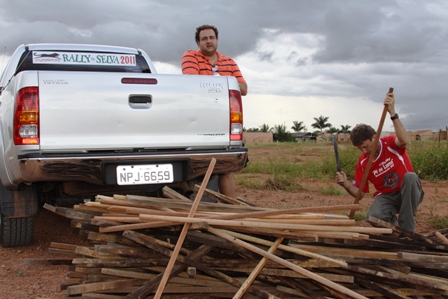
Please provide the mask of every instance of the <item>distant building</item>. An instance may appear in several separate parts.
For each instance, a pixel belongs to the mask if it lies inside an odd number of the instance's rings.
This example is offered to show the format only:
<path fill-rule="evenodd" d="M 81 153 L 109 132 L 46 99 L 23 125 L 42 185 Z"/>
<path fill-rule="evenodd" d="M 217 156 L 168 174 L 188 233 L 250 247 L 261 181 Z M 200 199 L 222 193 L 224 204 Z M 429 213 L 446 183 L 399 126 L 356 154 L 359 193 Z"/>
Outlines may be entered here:
<path fill-rule="evenodd" d="M 295 141 L 300 142 L 316 142 L 316 136 L 315 136 L 310 132 L 293 132 L 291 134 Z"/>
<path fill-rule="evenodd" d="M 273 141 L 273 133 L 271 132 L 243 132 L 243 142 L 246 144 L 251 144 L 268 143 L 272 143 Z"/>

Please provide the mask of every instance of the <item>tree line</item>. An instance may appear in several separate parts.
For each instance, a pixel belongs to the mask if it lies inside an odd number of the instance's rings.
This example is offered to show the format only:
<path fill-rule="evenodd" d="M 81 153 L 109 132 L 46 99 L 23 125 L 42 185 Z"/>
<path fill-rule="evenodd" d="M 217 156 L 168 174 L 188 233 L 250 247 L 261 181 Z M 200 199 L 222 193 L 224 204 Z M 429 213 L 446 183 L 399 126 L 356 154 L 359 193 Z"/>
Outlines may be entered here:
<path fill-rule="evenodd" d="M 311 128 L 317 129 L 310 133 L 316 137 L 324 133 L 350 133 L 351 125 L 341 125 L 339 129 L 333 126 L 329 121 L 329 117 L 325 117 L 321 115 L 321 116 L 313 118 L 315 122 L 311 124 Z M 250 128 L 248 129 L 244 128 L 244 131 L 249 132 L 272 132 L 273 134 L 274 141 L 285 142 L 293 141 L 295 139 L 284 124 L 275 125 L 272 127 L 268 124 L 265 123 L 257 128 Z M 307 128 L 303 121 L 293 121 L 293 125 L 291 127 L 292 130 L 297 133 L 302 132 L 308 132 Z"/>

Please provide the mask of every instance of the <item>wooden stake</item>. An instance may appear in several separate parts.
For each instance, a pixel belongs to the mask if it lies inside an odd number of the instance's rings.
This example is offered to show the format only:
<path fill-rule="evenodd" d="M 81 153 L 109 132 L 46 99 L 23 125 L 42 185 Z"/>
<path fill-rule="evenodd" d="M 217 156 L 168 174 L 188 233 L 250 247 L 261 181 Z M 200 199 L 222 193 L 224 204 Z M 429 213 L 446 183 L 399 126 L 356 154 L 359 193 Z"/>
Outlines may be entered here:
<path fill-rule="evenodd" d="M 378 145 L 378 143 L 381 133 L 385 118 L 388 110 L 388 106 L 384 105 L 383 111 L 381 117 L 379 125 L 375 135 L 374 142 L 373 152 L 369 157 L 368 163 L 367 163 L 365 171 L 355 199 L 354 204 L 358 204 L 365 185 L 366 184 L 372 162 L 375 157 L 375 155 Z M 355 210 L 351 210 L 349 217 L 351 219 L 353 219 L 355 212 Z M 390 86 L 388 93 L 389 93 L 393 92 L 393 88 L 391 87 Z"/>
<path fill-rule="evenodd" d="M 439 232 L 436 232 L 435 235 L 443 242 L 448 245 L 448 239 L 443 235 Z"/>
<path fill-rule="evenodd" d="M 264 267 L 268 261 L 268 258 L 264 257 L 263 257 L 243 284 L 234 296 L 233 299 L 238 299 L 242 297 L 258 275 Z M 283 240 L 283 237 L 279 237 L 275 242 L 270 248 L 268 251 L 268 253 L 274 254 L 280 244 Z"/>
<path fill-rule="evenodd" d="M 158 288 L 153 298 L 157 299 L 161 298 L 161 296 L 168 280 L 172 269 L 176 261 L 181 248 L 190 227 L 191 223 L 185 223 L 182 230 L 178 240 L 171 256 L 168 264 L 166 270 L 165 268 L 164 274 L 161 280 Z M 214 167 L 216 163 L 216 159 L 212 158 L 211 162 L 205 176 L 200 188 L 195 198 L 192 206 L 189 213 L 188 218 L 193 218 L 199 204 L 205 189 L 212 173 Z"/>

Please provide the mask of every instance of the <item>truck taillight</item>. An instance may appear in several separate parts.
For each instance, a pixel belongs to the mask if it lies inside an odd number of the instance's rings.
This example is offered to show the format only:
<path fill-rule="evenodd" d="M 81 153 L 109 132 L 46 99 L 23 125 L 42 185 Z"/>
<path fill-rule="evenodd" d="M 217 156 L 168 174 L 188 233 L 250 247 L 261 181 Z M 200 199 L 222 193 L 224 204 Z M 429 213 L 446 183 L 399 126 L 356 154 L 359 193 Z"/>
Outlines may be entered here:
<path fill-rule="evenodd" d="M 242 101 L 240 92 L 234 90 L 230 90 L 229 94 L 230 102 L 230 140 L 242 140 L 243 128 L 243 118 Z"/>
<path fill-rule="evenodd" d="M 18 145 L 39 144 L 39 104 L 38 87 L 27 87 L 19 90 L 17 97 L 14 118 L 14 144 Z"/>

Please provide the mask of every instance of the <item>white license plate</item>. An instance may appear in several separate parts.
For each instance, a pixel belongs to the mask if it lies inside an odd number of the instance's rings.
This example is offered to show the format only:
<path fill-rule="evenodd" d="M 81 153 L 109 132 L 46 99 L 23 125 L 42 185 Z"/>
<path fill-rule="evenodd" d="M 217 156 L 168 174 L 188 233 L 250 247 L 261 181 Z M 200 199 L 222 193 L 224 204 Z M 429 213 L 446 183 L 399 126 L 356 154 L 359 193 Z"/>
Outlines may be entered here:
<path fill-rule="evenodd" d="M 117 177 L 117 181 L 118 185 L 127 185 L 148 184 L 169 183 L 173 182 L 173 168 L 172 164 L 154 164 L 152 165 L 125 165 L 117 166 L 116 171 Z"/>

